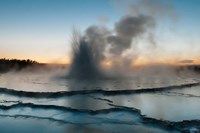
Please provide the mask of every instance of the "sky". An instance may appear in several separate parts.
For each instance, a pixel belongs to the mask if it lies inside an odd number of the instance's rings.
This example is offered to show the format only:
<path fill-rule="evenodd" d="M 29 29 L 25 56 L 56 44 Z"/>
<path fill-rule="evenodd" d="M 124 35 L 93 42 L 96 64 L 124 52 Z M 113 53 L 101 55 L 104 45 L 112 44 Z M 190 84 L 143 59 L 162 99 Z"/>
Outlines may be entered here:
<path fill-rule="evenodd" d="M 70 40 L 74 26 L 82 32 L 88 27 L 92 25 L 102 25 L 112 29 L 117 21 L 126 13 L 126 5 L 117 4 L 117 0 L 0 0 L 0 58 L 32 59 L 44 63 L 69 63 L 70 61 L 71 45 Z M 146 45 L 144 40 L 140 42 L 144 44 L 139 46 L 137 53 L 140 53 L 140 57 L 137 59 L 137 63 L 146 62 L 151 62 L 153 58 L 156 62 L 179 62 L 183 63 L 187 62 L 200 63 L 200 41 L 199 37 L 200 33 L 199 27 L 200 21 L 200 0 L 170 0 L 176 13 L 176 18 L 169 21 L 169 18 L 157 17 L 158 24 L 155 30 L 155 39 L 158 45 L 151 51 Z"/>

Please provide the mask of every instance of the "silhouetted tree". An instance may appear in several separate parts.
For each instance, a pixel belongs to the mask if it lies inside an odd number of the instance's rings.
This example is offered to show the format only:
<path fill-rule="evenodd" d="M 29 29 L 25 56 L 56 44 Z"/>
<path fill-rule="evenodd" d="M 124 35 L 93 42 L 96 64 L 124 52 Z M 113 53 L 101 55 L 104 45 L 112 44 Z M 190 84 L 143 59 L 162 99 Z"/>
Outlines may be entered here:
<path fill-rule="evenodd" d="M 27 67 L 35 65 L 39 65 L 39 63 L 35 61 L 33 61 L 29 59 L 25 60 L 11 59 L 2 58 L 1 60 L 0 58 L 0 72 L 6 72 L 12 70 L 17 70 L 17 71 Z"/>

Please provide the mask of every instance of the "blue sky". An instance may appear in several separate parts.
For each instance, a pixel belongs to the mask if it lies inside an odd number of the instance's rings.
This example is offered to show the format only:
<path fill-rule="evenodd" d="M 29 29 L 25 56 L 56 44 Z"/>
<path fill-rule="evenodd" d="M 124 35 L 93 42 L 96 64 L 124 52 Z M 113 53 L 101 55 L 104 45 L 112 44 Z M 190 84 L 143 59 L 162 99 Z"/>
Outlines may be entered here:
<path fill-rule="evenodd" d="M 107 17 L 108 19 L 106 26 L 112 29 L 116 21 L 125 13 L 119 10 L 114 6 L 113 1 L 107 0 L 0 0 L 0 57 L 3 58 L 20 58 L 18 59 L 28 58 L 42 62 L 61 62 L 66 61 L 66 57 L 70 54 L 70 37 L 73 26 L 76 27 L 82 31 L 91 25 L 103 24 L 99 19 L 103 16 Z M 193 53 L 192 56 L 182 55 L 186 58 L 198 58 L 197 54 L 200 49 L 199 42 L 200 42 L 199 38 L 200 32 L 199 30 L 200 18 L 199 14 L 200 10 L 200 0 L 171 0 L 178 14 L 178 19 L 172 27 L 172 33 L 170 26 L 166 26 L 165 21 L 161 26 L 162 31 L 158 31 L 158 33 L 163 32 L 161 36 L 162 40 L 167 40 L 162 48 L 166 49 L 165 57 L 172 52 L 180 50 Z M 168 43 L 173 43 L 174 48 Z M 164 20 L 158 20 L 161 22 Z"/>

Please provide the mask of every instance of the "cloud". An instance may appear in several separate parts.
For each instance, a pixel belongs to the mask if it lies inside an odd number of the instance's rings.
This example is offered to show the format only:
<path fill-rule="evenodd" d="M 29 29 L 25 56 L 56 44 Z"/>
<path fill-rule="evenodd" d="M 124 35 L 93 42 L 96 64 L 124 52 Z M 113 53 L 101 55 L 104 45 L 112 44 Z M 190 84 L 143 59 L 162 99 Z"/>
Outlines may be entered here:
<path fill-rule="evenodd" d="M 193 60 L 181 60 L 177 62 L 180 63 L 184 63 L 182 64 L 186 63 L 185 64 L 189 63 L 193 63 L 195 61 Z"/>
<path fill-rule="evenodd" d="M 109 22 L 109 18 L 105 16 L 99 16 L 98 19 L 100 23 L 105 24 L 108 22 Z"/>

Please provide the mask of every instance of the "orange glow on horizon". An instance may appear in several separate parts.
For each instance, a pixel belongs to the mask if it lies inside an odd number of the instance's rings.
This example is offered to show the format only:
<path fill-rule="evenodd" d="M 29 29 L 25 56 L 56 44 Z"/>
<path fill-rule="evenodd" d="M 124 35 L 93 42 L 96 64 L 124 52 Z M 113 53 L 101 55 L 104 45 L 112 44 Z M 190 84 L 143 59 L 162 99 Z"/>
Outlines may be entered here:
<path fill-rule="evenodd" d="M 171 58 L 163 58 L 152 60 L 149 59 L 144 57 L 140 57 L 137 59 L 132 61 L 132 67 L 138 67 L 147 65 L 156 64 L 160 64 L 177 65 L 200 65 L 200 60 L 196 59 L 192 59 L 192 62 L 181 63 L 180 61 L 185 59 Z M 44 63 L 57 64 L 71 64 L 72 60 L 73 59 L 69 56 L 65 58 L 51 59 L 48 60 L 48 59 L 40 57 L 30 57 L 24 58 L 20 57 L 20 56 L 15 58 L 9 56 L 7 57 L 3 57 L 1 58 L 12 59 L 17 59 L 24 60 L 28 59 L 36 61 L 40 63 Z M 102 60 L 101 65 L 107 68 L 112 68 L 114 64 L 113 64 L 112 60 L 107 60 L 107 59 L 103 61 Z"/>
<path fill-rule="evenodd" d="M 138 59 L 134 61 L 133 60 L 132 66 L 134 67 L 138 67 L 147 65 L 158 64 L 174 65 L 180 66 L 181 64 L 181 66 L 188 65 L 200 65 L 200 60 L 194 60 L 191 62 L 185 63 L 181 63 L 180 61 L 185 59 L 169 59 L 171 58 L 167 59 L 157 60 L 151 61 L 145 58 L 140 58 Z"/>

